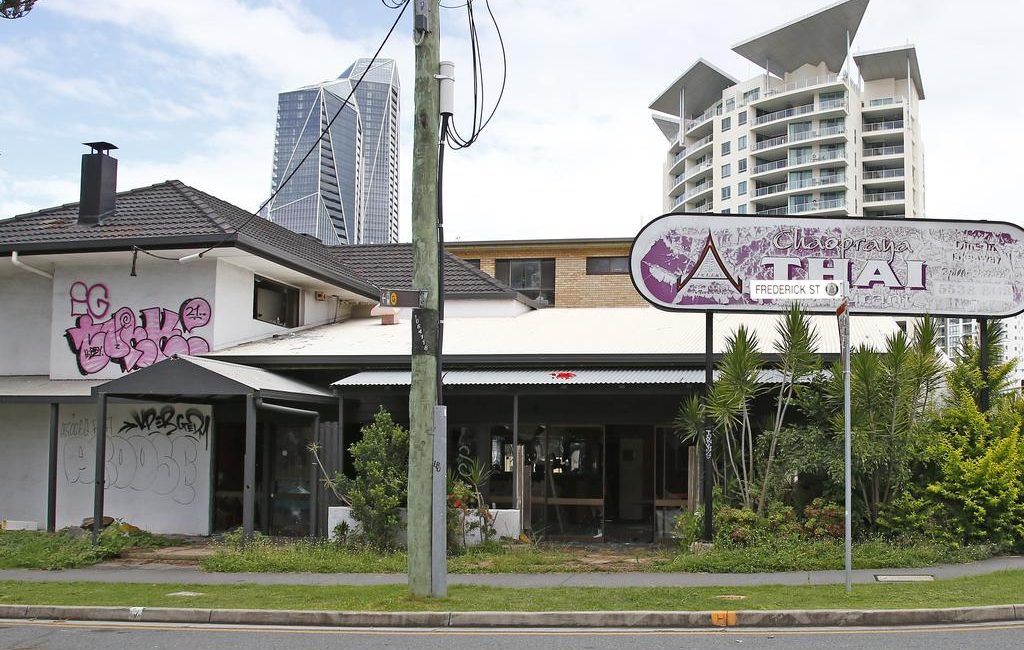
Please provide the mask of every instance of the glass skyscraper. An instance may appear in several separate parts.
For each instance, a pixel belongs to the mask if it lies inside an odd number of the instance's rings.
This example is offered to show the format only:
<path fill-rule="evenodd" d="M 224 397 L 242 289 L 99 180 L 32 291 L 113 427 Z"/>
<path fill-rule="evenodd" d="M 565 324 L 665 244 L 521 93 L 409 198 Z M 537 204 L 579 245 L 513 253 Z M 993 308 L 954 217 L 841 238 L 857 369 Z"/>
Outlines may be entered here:
<path fill-rule="evenodd" d="M 394 60 L 379 60 L 366 75 L 349 104 L 343 105 L 353 86 L 366 69 L 370 59 L 359 59 L 336 80 L 279 94 L 272 186 L 273 193 L 297 167 L 297 171 L 261 215 L 289 229 L 314 236 L 327 245 L 396 242 L 398 237 L 398 137 L 399 93 L 397 69 Z M 327 125 L 340 108 L 341 113 L 329 130 Z M 315 150 L 303 163 L 302 158 L 315 143 Z M 319 134 L 326 131 L 318 143 Z"/>
<path fill-rule="evenodd" d="M 398 241 L 399 173 L 399 143 L 400 87 L 397 66 L 393 59 L 377 60 L 369 70 L 370 58 L 356 60 L 340 77 L 354 83 L 366 73 L 356 92 L 356 100 L 363 120 L 364 142 L 362 153 L 363 184 L 362 227 L 358 234 L 358 243 L 392 243 Z"/>

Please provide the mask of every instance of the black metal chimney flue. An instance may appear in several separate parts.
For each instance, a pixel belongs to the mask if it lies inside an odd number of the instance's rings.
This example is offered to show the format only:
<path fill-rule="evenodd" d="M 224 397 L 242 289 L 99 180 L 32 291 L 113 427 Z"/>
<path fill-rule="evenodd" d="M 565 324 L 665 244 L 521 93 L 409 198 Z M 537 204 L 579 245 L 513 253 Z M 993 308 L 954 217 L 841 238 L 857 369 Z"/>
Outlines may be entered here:
<path fill-rule="evenodd" d="M 91 153 L 82 155 L 80 205 L 78 223 L 82 225 L 99 225 L 106 216 L 114 213 L 116 202 L 116 188 L 117 160 L 108 154 L 109 150 L 118 149 L 115 145 L 105 142 L 82 143 L 91 148 Z"/>

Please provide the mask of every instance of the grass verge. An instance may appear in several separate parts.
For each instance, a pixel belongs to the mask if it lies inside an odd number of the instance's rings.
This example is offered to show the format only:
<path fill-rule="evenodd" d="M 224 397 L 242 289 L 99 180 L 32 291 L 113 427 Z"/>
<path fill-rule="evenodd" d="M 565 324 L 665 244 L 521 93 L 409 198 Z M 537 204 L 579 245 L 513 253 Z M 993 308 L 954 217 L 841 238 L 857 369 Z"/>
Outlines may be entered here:
<path fill-rule="evenodd" d="M 667 571 L 729 573 L 741 573 L 816 570 L 836 570 L 844 568 L 844 548 L 841 540 L 804 540 L 782 538 L 766 541 L 755 546 L 739 547 L 719 546 L 705 553 L 679 555 L 660 569 Z M 880 539 L 870 539 L 853 545 L 853 565 L 857 569 L 908 568 L 926 567 L 941 564 L 954 564 L 986 559 L 994 554 L 995 548 L 990 545 L 956 547 L 925 540 L 902 542 L 892 542 Z"/>
<path fill-rule="evenodd" d="M 216 572 L 239 572 L 402 573 L 406 571 L 406 554 L 401 551 L 385 554 L 365 549 L 345 547 L 323 540 L 307 540 L 276 544 L 264 538 L 259 538 L 247 547 L 228 544 L 200 562 L 204 570 Z M 532 573 L 618 571 L 649 571 L 668 564 L 674 556 L 674 549 L 639 549 L 629 554 L 609 554 L 599 549 L 544 544 L 532 545 L 491 543 L 463 550 L 448 559 L 450 573 Z"/>
<path fill-rule="evenodd" d="M 629 552 L 546 544 L 530 545 L 504 545 L 495 543 L 466 550 L 449 558 L 449 573 L 570 573 L 633 571 L 650 572 L 700 572 L 733 573 L 843 569 L 843 542 L 834 540 L 809 541 L 786 539 L 768 541 L 759 545 L 733 548 L 722 546 L 701 554 L 678 554 L 674 548 L 642 548 Z M 277 544 L 259 538 L 247 547 L 227 545 L 201 562 L 203 570 L 218 572 L 304 572 L 401 573 L 406 571 L 406 556 L 403 551 L 387 554 L 344 547 L 322 540 L 307 540 Z M 859 543 L 854 546 L 854 563 L 856 568 L 922 567 L 966 562 L 990 557 L 994 552 L 990 545 L 954 548 L 928 541 L 892 542 L 876 539 Z"/>
<path fill-rule="evenodd" d="M 26 531 L 0 531 L 0 568 L 30 568 L 54 570 L 87 566 L 116 556 L 130 548 L 161 546 L 171 544 L 168 540 L 143 531 L 125 529 L 114 523 L 102 532 L 99 545 L 93 545 L 88 534 L 76 537 L 66 533 L 51 533 Z"/>
<path fill-rule="evenodd" d="M 842 585 L 673 588 L 547 588 L 519 589 L 473 586 L 451 586 L 447 600 L 411 599 L 406 586 L 175 585 L 87 583 L 0 582 L 0 604 L 228 608 L 372 611 L 573 611 L 631 610 L 678 611 L 792 609 L 884 609 L 960 607 L 1022 603 L 1024 599 L 1024 571 L 1018 570 L 925 583 L 869 584 L 855 586 L 851 594 L 846 594 Z M 199 596 L 177 597 L 169 594 L 182 591 L 197 592 Z"/>

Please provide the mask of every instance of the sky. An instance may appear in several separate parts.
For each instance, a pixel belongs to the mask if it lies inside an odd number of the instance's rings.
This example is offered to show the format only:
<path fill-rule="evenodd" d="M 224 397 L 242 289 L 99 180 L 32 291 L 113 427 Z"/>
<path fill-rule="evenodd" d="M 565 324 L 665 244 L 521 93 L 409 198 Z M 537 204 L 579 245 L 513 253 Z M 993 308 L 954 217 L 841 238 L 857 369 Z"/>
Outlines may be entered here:
<path fill-rule="evenodd" d="M 355 58 L 372 55 L 398 14 L 379 0 L 100 0 L 39 0 L 26 18 L 0 21 L 0 116 L 0 218 L 78 200 L 81 142 L 105 140 L 118 145 L 120 191 L 174 178 L 253 211 L 269 196 L 277 93 L 337 77 Z M 827 5 L 827 0 L 632 0 L 489 0 L 507 49 L 507 89 L 493 119 L 472 148 L 445 154 L 445 222 L 448 241 L 535 238 L 633 237 L 642 225 L 662 212 L 662 165 L 669 145 L 652 121 L 648 104 L 699 57 L 745 80 L 762 72 L 730 49 L 734 44 Z M 1024 225 L 1024 215 L 1008 208 L 1018 204 L 1024 86 L 1013 71 L 1024 52 L 1024 5 L 1014 0 L 872 0 L 853 45 L 853 52 L 913 43 L 917 48 L 926 96 L 921 108 L 926 174 L 927 217 L 1009 220 Z M 402 84 L 401 241 L 409 241 L 413 82 L 412 16 L 409 10 L 381 54 L 397 60 Z M 468 132 L 472 91 L 465 9 L 442 9 L 442 57 L 456 62 L 456 125 Z M 502 79 L 501 53 L 482 0 L 475 0 L 485 76 L 484 104 L 492 107 Z"/>

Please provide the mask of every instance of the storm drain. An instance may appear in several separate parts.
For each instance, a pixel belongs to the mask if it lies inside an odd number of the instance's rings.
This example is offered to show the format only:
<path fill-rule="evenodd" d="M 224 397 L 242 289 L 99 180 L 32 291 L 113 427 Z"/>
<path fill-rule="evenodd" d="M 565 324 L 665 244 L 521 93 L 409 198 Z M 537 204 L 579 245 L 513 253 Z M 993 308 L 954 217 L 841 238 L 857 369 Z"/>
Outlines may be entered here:
<path fill-rule="evenodd" d="M 934 576 L 925 574 L 917 575 L 910 574 L 904 575 L 886 575 L 876 574 L 875 578 L 877 582 L 886 583 L 922 582 L 934 581 Z"/>

